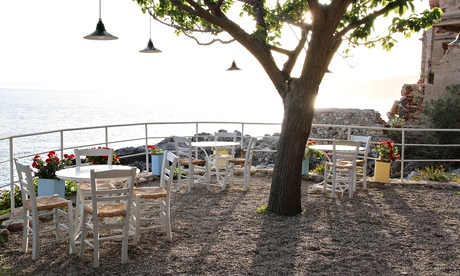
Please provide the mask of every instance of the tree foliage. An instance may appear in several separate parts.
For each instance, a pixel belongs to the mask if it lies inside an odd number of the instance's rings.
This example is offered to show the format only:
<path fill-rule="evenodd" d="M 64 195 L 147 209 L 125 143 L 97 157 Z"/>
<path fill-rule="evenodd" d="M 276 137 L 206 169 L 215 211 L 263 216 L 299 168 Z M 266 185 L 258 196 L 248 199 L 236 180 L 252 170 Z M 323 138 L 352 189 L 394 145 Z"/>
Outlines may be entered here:
<path fill-rule="evenodd" d="M 283 101 L 284 115 L 275 163 L 275 168 L 268 206 L 269 211 L 283 215 L 295 215 L 301 212 L 300 186 L 301 182 L 301 164 L 305 147 L 311 128 L 314 110 L 314 105 L 320 84 L 331 60 L 344 42 L 347 49 L 359 46 L 374 47 L 379 44 L 386 49 L 390 49 L 397 43 L 393 35 L 398 32 L 408 36 L 413 32 L 430 27 L 434 21 L 440 20 L 441 9 L 426 10 L 421 13 L 414 13 L 414 0 L 332 0 L 328 1 L 308 0 L 281 0 L 273 1 L 251 0 L 134 0 L 156 20 L 175 29 L 176 34 L 183 34 L 195 40 L 198 44 L 207 45 L 218 42 L 227 43 L 236 40 L 252 54 L 261 65 L 274 85 Z M 378 17 L 393 18 L 385 35 L 375 35 L 375 23 Z M 294 30 L 297 37 L 297 45 L 290 45 L 284 40 L 283 33 L 288 28 Z M 276 63 L 273 53 L 282 54 L 285 58 L 282 64 Z M 296 65 L 301 69 L 300 76 L 296 77 L 291 76 Z M 411 14 L 407 17 L 401 17 L 407 13 Z M 208 40 L 205 34 L 212 35 Z"/>

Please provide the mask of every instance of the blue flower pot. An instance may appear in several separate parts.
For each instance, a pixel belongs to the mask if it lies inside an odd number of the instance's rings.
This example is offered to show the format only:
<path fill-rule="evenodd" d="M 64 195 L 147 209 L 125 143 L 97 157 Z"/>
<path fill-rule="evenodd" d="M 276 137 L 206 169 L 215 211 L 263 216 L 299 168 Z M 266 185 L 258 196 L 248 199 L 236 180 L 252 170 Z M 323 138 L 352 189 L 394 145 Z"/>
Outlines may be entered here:
<path fill-rule="evenodd" d="M 65 180 L 61 179 L 45 179 L 39 178 L 38 181 L 38 196 L 52 196 L 56 193 L 59 197 L 64 198 L 65 196 Z"/>
<path fill-rule="evenodd" d="M 302 173 L 300 174 L 304 175 L 308 174 L 309 170 L 309 157 L 308 157 L 302 161 Z"/>
<path fill-rule="evenodd" d="M 161 175 L 162 163 L 163 158 L 163 154 L 159 154 L 157 155 L 151 155 L 151 162 L 152 174 L 157 176 Z"/>

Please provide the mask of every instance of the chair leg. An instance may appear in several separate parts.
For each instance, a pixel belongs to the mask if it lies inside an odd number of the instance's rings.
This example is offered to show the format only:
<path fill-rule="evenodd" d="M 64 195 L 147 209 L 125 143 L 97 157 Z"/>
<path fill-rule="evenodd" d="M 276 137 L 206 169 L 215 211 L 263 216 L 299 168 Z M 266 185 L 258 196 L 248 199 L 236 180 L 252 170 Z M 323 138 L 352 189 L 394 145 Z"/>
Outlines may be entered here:
<path fill-rule="evenodd" d="M 83 258 L 85 249 L 86 238 L 86 234 L 87 228 L 86 230 L 86 225 L 84 222 L 81 229 L 81 235 L 80 240 L 81 238 L 80 247 L 80 257 Z M 82 217 L 82 221 L 86 221 L 87 217 L 85 212 Z"/>
<path fill-rule="evenodd" d="M 138 239 L 139 241 L 140 229 L 140 219 L 141 221 L 140 215 L 141 211 L 140 200 L 140 195 L 136 195 L 135 200 L 134 198 L 135 206 L 134 210 L 135 222 L 135 229 L 133 241 L 133 245 L 137 245 Z"/>
<path fill-rule="evenodd" d="M 70 249 L 70 254 L 73 254 L 77 252 L 76 247 L 74 234 L 73 221 L 73 213 L 72 204 L 69 200 L 67 208 L 67 210 L 68 224 L 67 222 L 68 227 L 67 231 L 69 239 Z"/>
<path fill-rule="evenodd" d="M 39 231 L 38 220 L 37 216 L 33 216 L 32 221 L 32 235 L 33 239 L 32 244 L 32 260 L 36 260 L 38 258 L 39 254 Z"/>
<path fill-rule="evenodd" d="M 123 225 L 122 236 L 122 255 L 121 260 L 122 264 L 126 264 L 128 259 L 127 257 L 128 253 L 128 241 L 129 235 L 128 237 L 129 227 L 129 216 L 125 216 L 122 220 Z"/>
<path fill-rule="evenodd" d="M 28 250 L 28 244 L 29 238 L 28 240 L 29 232 L 29 225 L 30 223 L 28 218 L 29 214 L 29 211 L 28 211 L 24 213 L 23 224 L 23 235 L 22 246 L 22 250 L 25 254 Z M 25 211 L 25 208 L 24 209 Z"/>
<path fill-rule="evenodd" d="M 367 185 L 366 181 L 367 175 L 367 163 L 366 161 L 363 165 L 363 189 L 367 189 Z"/>

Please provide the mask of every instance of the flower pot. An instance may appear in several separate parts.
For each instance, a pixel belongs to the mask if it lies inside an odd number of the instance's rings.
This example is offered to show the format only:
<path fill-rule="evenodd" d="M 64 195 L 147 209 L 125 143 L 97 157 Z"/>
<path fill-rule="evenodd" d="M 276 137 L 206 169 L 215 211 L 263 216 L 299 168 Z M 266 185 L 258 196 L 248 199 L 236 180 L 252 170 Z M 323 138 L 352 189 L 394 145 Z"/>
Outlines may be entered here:
<path fill-rule="evenodd" d="M 389 181 L 391 162 L 384 162 L 376 160 L 375 164 L 374 177 L 374 181 L 379 182 L 386 183 L 390 182 Z"/>
<path fill-rule="evenodd" d="M 308 174 L 309 170 L 309 164 L 310 158 L 308 157 L 305 159 L 303 159 L 302 164 L 302 173 L 300 174 L 304 175 Z"/>
<path fill-rule="evenodd" d="M 38 196 L 52 196 L 56 194 L 60 197 L 64 198 L 65 196 L 65 180 L 61 179 L 46 179 L 38 178 Z"/>
<path fill-rule="evenodd" d="M 152 174 L 157 176 L 161 175 L 162 163 L 163 158 L 163 154 L 158 154 L 156 155 L 151 155 L 151 162 Z"/>

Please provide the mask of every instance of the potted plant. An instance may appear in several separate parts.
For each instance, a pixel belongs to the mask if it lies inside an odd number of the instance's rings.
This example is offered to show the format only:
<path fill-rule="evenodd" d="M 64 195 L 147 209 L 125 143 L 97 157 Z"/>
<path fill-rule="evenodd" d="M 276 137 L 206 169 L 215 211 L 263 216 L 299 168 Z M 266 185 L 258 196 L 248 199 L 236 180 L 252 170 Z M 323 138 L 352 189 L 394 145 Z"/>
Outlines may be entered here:
<path fill-rule="evenodd" d="M 316 149 L 311 148 L 308 146 L 315 145 L 316 145 L 316 141 L 312 141 L 308 140 L 307 143 L 304 154 L 304 156 L 302 164 L 302 175 L 308 174 L 309 170 L 309 165 L 311 158 L 320 159 L 326 154 L 324 152 Z"/>
<path fill-rule="evenodd" d="M 58 179 L 56 175 L 56 171 L 63 169 L 67 166 L 73 164 L 75 158 L 74 154 L 64 154 L 64 157 L 61 161 L 55 151 L 51 151 L 47 154 L 47 158 L 43 160 L 40 155 L 35 155 L 33 159 L 32 167 L 34 168 L 34 176 L 38 178 L 38 196 L 48 196 L 52 195 L 57 194 L 61 197 L 65 197 L 65 180 Z"/>
<path fill-rule="evenodd" d="M 108 156 L 87 156 L 85 162 L 89 163 L 91 165 L 98 165 L 107 164 L 108 162 Z M 114 153 L 113 155 L 112 164 L 120 164 L 120 161 L 118 155 Z M 98 147 L 98 149 L 108 149 L 110 148 L 104 147 Z M 93 149 L 95 149 L 94 147 Z"/>
<path fill-rule="evenodd" d="M 399 149 L 395 146 L 394 141 L 388 140 L 379 140 L 379 143 L 374 146 L 374 151 L 379 154 L 379 156 L 375 163 L 374 181 L 378 182 L 389 183 L 390 170 L 391 162 L 395 161 L 395 160 L 400 158 Z"/>
<path fill-rule="evenodd" d="M 164 152 L 163 149 L 158 148 L 156 145 L 148 145 L 147 147 L 150 151 L 151 158 L 151 162 L 152 174 L 155 175 L 161 175 L 161 171 L 163 155 Z"/>

